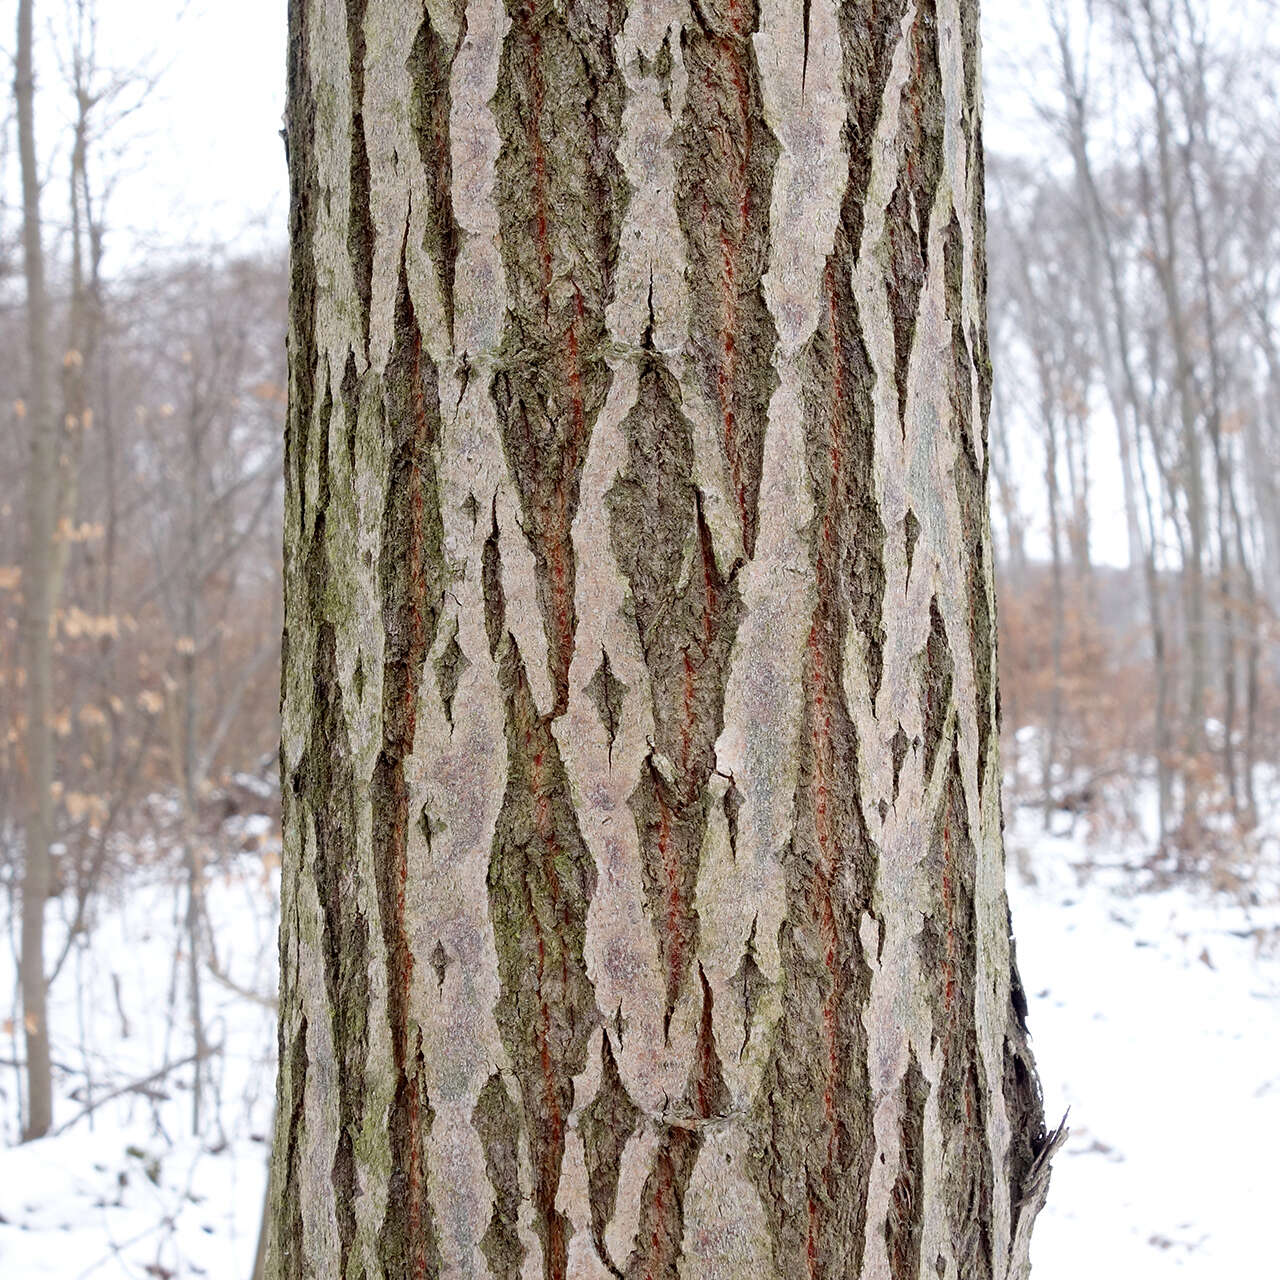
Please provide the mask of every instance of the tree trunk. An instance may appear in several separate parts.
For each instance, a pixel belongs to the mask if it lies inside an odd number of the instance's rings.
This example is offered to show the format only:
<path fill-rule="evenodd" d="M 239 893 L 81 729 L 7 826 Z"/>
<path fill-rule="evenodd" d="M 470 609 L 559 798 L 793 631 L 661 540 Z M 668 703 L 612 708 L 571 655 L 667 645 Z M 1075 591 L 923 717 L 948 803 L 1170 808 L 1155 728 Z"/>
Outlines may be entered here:
<path fill-rule="evenodd" d="M 279 1084 L 269 1274 L 464 1277 L 1024 1276 L 1049 1153 L 1011 947 L 1004 890 L 985 422 L 989 404 L 976 4 L 590 2 L 410 4 L 402 0 L 296 0 L 291 6 L 288 143 L 293 188 L 282 765 L 285 834 Z"/>
<path fill-rule="evenodd" d="M 53 749 L 51 724 L 53 712 L 52 626 L 56 578 L 55 515 L 57 506 L 58 430 L 52 412 L 48 352 L 48 307 L 39 208 L 40 187 L 35 146 L 32 0 L 18 0 L 15 92 L 23 198 L 23 250 L 26 286 L 29 371 L 26 413 L 29 426 L 30 456 L 26 481 L 27 539 L 23 571 L 23 647 L 27 695 L 25 746 L 27 803 L 23 881 L 20 978 L 27 1058 L 27 1109 L 24 1139 L 39 1138 L 49 1131 L 52 1121 L 52 1093 L 44 951 L 44 917 L 51 877 Z"/>

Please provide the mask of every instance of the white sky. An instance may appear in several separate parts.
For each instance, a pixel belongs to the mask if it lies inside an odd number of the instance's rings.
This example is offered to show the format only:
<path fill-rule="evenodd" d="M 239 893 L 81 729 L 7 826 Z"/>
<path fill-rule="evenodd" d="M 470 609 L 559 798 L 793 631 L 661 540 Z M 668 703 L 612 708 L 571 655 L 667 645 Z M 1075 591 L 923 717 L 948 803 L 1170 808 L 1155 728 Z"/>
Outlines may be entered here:
<path fill-rule="evenodd" d="M 281 131 L 284 100 L 286 0 L 98 0 L 98 63 L 108 72 L 140 71 L 155 81 L 144 104 L 107 134 L 108 158 L 96 160 L 95 185 L 114 175 L 107 211 L 109 272 L 145 255 L 187 243 L 228 245 L 238 241 L 284 243 L 287 214 L 287 183 Z M 51 240 L 65 222 L 66 157 L 72 105 L 59 66 L 69 46 L 68 0 L 36 0 L 37 73 L 39 89 L 37 125 L 42 171 L 47 175 L 42 209 Z M 0 4 L 0 47 L 8 63 L 14 48 L 13 4 Z M 4 158 L 4 187 L 10 202 L 17 198 L 17 165 L 12 143 Z"/>
<path fill-rule="evenodd" d="M 145 50 L 157 50 L 156 63 L 164 67 L 157 89 L 157 106 L 142 129 L 143 162 L 119 192 L 122 210 L 143 226 L 172 227 L 174 235 L 229 241 L 255 222 L 269 226 L 283 243 L 287 216 L 287 187 L 284 148 L 279 134 L 283 118 L 286 33 L 285 0 L 193 0 L 189 7 L 167 0 L 101 0 L 104 44 L 110 31 L 113 62 L 125 63 Z"/>

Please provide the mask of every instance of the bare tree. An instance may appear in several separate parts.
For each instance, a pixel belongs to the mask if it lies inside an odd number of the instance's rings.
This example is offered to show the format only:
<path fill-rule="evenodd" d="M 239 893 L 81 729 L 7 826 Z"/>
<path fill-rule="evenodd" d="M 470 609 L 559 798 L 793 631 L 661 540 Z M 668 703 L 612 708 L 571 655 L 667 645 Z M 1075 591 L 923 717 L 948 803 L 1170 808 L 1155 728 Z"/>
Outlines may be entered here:
<path fill-rule="evenodd" d="M 23 652 L 27 700 L 26 733 L 26 819 L 22 900 L 21 980 L 27 1068 L 27 1115 L 23 1136 L 36 1139 L 48 1132 L 52 1117 L 52 1091 L 44 961 L 44 920 L 51 876 L 53 752 L 52 727 L 54 703 L 51 629 L 56 598 L 57 555 L 54 540 L 58 502 L 58 425 L 53 411 L 49 357 L 49 307 L 40 216 L 40 187 L 35 144 L 35 82 L 33 58 L 33 0 L 18 0 L 15 92 L 23 197 L 23 255 L 26 286 L 28 385 L 25 414 L 30 444 L 26 485 L 27 535 L 23 572 Z"/>

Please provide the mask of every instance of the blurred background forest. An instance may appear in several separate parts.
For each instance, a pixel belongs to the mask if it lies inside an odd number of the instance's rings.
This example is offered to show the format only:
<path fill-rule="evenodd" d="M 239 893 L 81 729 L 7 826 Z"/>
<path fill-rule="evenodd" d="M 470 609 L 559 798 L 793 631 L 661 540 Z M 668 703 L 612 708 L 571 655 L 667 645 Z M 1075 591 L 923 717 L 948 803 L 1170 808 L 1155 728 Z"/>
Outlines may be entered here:
<path fill-rule="evenodd" d="M 221 159 L 160 140 L 178 121 L 219 115 L 218 100 L 183 106 L 182 68 L 140 15 L 156 7 L 191 57 L 222 20 L 282 69 L 284 7 L 124 5 L 91 0 L 42 0 L 34 6 L 34 94 L 5 5 L 0 47 L 15 70 L 0 146 L 0 696 L 0 1144 L 0 1258 L 7 1275 L 249 1275 L 256 1247 L 272 1096 L 282 437 L 287 272 L 277 85 L 252 123 L 265 193 L 209 213 L 208 184 L 254 184 L 257 161 L 236 170 L 234 127 Z M 1027 4 L 986 3 L 989 308 L 996 390 L 989 432 L 1011 861 L 1042 893 L 1014 900 L 1025 978 L 1044 999 L 1031 1024 L 1077 1046 L 1088 992 L 1054 1024 L 1051 967 L 1075 962 L 1036 944 L 1085 899 L 1127 948 L 1161 949 L 1167 967 L 1132 980 L 1163 986 L 1188 973 L 1165 1017 L 1196 992 L 1234 1021 L 1262 1018 L 1265 1039 L 1244 1044 L 1246 1058 L 1277 1047 L 1276 871 L 1280 802 L 1280 121 L 1274 15 L 1264 0 L 1032 0 Z M 1227 1228 L 1207 1221 L 1136 1227 L 1140 1273 L 1221 1274 Z M 1051 1108 L 1075 1101 L 1076 1152 L 1124 1173 L 1071 1078 L 1042 1043 Z M 1065 1172 L 1051 1200 L 1037 1274 L 1073 1273 L 1089 1255 L 1068 1252 L 1074 1179 Z M 51 1026 L 46 1124 L 21 1025 L 39 989 Z M 191 215 L 155 212 L 184 163 L 203 172 Z M 1089 935 L 1091 960 L 1119 983 L 1101 931 Z M 1249 1081 L 1273 1123 L 1280 1083 Z M 46 897 L 39 940 L 22 909 Z M 277 216 L 267 232 L 249 211 L 270 205 Z M 50 797 L 33 821 L 32 788 Z"/>

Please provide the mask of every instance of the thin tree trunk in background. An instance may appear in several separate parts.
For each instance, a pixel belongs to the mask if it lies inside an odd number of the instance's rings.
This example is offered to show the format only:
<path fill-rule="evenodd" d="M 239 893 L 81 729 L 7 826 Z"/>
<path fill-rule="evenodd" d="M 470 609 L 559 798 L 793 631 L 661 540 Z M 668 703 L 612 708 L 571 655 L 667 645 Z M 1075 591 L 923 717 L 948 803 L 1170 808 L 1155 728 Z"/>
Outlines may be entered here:
<path fill-rule="evenodd" d="M 1099 344 L 1108 398 L 1116 428 L 1121 470 L 1129 569 L 1137 578 L 1146 555 L 1140 521 L 1134 458 L 1135 442 L 1131 433 L 1121 383 L 1131 383 L 1125 318 L 1119 313 L 1123 305 L 1118 294 L 1118 276 L 1113 245 L 1106 214 L 1095 182 L 1089 155 L 1085 89 L 1077 75 L 1064 11 L 1054 8 L 1049 15 L 1059 52 L 1059 67 L 1067 110 L 1067 131 L 1084 217 L 1083 221 L 1090 251 L 1083 256 L 1083 266 L 1088 284 L 1087 297 L 1093 319 L 1103 340 Z M 1098 264 L 1105 260 L 1114 314 L 1109 319 Z M 1113 327 L 1116 331 L 1116 343 L 1109 338 Z"/>
<path fill-rule="evenodd" d="M 31 451 L 27 479 L 27 542 L 23 570 L 23 646 L 27 692 L 26 761 L 27 813 L 22 891 L 21 983 L 27 1065 L 27 1110 L 24 1139 L 42 1137 L 52 1122 L 52 1094 L 44 952 L 44 916 L 51 876 L 53 750 L 51 725 L 53 709 L 52 626 L 54 599 L 58 434 L 49 387 L 48 310 L 39 209 L 39 186 L 34 130 L 33 0 L 18 0 L 15 92 L 23 198 L 23 252 L 26 287 L 29 391 L 26 406 Z"/>
<path fill-rule="evenodd" d="M 95 219 L 91 197 L 88 151 L 92 113 L 98 101 L 91 87 L 93 48 L 86 29 L 86 0 L 76 0 L 77 19 L 72 53 L 71 88 L 77 106 L 69 165 L 68 206 L 70 213 L 70 292 L 66 349 L 63 355 L 61 383 L 63 406 L 61 425 L 56 429 L 58 459 L 52 599 L 55 607 L 60 598 L 72 541 L 69 534 L 75 523 L 79 491 L 80 470 L 86 434 L 94 423 L 88 397 L 88 378 L 97 347 L 101 319 L 100 272 L 102 249 L 102 227 Z"/>
<path fill-rule="evenodd" d="M 1261 607 L 1253 573 L 1245 561 L 1245 550 L 1240 514 L 1237 509 L 1234 513 L 1238 556 L 1242 565 L 1243 592 L 1242 607 L 1243 614 L 1245 671 L 1244 676 L 1244 729 L 1242 775 L 1244 811 L 1242 816 L 1245 827 L 1251 829 L 1258 823 L 1255 769 L 1257 762 L 1257 727 L 1259 692 L 1259 668 L 1261 656 Z"/>
<path fill-rule="evenodd" d="M 251 1280 L 267 1280 L 268 1273 L 267 1269 L 269 1257 L 268 1250 L 272 1192 L 270 1168 L 264 1194 L 258 1239 L 251 1276 Z"/>
<path fill-rule="evenodd" d="M 175 710 L 175 762 L 180 778 L 183 809 L 184 846 L 183 853 L 187 881 L 186 924 L 188 1005 L 194 1054 L 192 1093 L 192 1134 L 200 1134 L 202 1127 L 208 1048 L 203 1019 L 201 979 L 202 929 L 204 917 L 204 858 L 197 827 L 197 807 L 200 783 L 196 770 L 199 685 L 197 679 L 197 645 L 202 636 L 199 614 L 201 543 L 204 521 L 202 482 L 205 477 L 202 454 L 203 435 L 202 410 L 198 394 L 193 392 L 187 415 L 187 447 L 184 454 L 187 505 L 185 573 L 183 583 L 180 652 L 182 677 L 178 685 L 181 702 Z"/>
<path fill-rule="evenodd" d="M 1166 36 L 1149 0 L 1140 0 L 1139 6 L 1146 17 L 1147 47 L 1144 51 L 1135 25 L 1129 27 L 1132 46 L 1143 76 L 1151 90 L 1155 121 L 1157 190 L 1153 192 L 1145 160 L 1140 163 L 1140 200 L 1148 231 L 1150 255 L 1165 304 L 1167 324 L 1174 354 L 1174 385 L 1181 431 L 1177 468 L 1186 505 L 1187 543 L 1182 549 L 1182 576 L 1186 602 L 1187 682 L 1187 713 L 1183 770 L 1182 849 L 1196 848 L 1200 836 L 1199 758 L 1204 748 L 1207 674 L 1207 636 L 1204 574 L 1206 527 L 1205 500 L 1194 382 L 1194 361 L 1179 281 L 1180 273 L 1176 225 L 1178 197 L 1174 189 L 1171 131 L 1168 110 L 1169 89 L 1164 64 L 1168 50 L 1159 42 Z"/>
<path fill-rule="evenodd" d="M 1172 813 L 1172 794 L 1171 729 L 1169 721 L 1170 679 L 1163 603 L 1160 592 L 1159 568 L 1156 558 L 1157 522 L 1140 438 L 1135 454 L 1148 535 L 1143 564 L 1147 593 L 1147 606 L 1152 645 L 1152 662 L 1156 685 L 1153 733 L 1157 780 L 1157 852 L 1163 854 L 1167 849 Z M 1142 424 L 1142 408 L 1136 396 L 1136 383 L 1130 380 L 1133 409 L 1137 423 Z"/>
<path fill-rule="evenodd" d="M 989 404 L 976 3 L 876 3 L 529 4 L 295 0 L 290 7 L 291 298 L 286 469 L 281 1002 L 269 1276 L 437 1277 L 1024 1277 L 1050 1151 L 1027 1040 L 1004 893 L 986 422 Z"/>
<path fill-rule="evenodd" d="M 1263 593 L 1273 609 L 1280 609 L 1280 490 L 1263 437 L 1261 422 L 1252 416 L 1246 421 L 1245 434 L 1246 457 L 1258 518 L 1259 557 Z M 1273 439 L 1280 435 L 1280 355 L 1276 349 L 1275 339 L 1265 301 L 1258 305 L 1256 324 L 1261 348 L 1267 367 L 1264 399 L 1267 434 Z"/>
<path fill-rule="evenodd" d="M 998 387 L 993 385 L 991 416 L 995 419 L 995 429 L 991 431 L 990 471 L 998 489 L 1002 519 L 1006 534 L 1007 547 L 1002 569 L 1002 576 L 1006 586 L 1019 586 L 1024 582 L 1028 557 L 1025 542 L 1026 518 L 1022 512 L 1008 440 L 1007 417 Z M 1008 718 L 1016 725 L 1021 722 L 1015 714 Z"/>
<path fill-rule="evenodd" d="M 1236 746 L 1238 691 L 1238 634 L 1241 610 L 1235 595 L 1231 514 L 1236 507 L 1234 474 L 1223 437 L 1223 374 L 1209 239 L 1197 175 L 1196 144 L 1206 130 L 1204 98 L 1205 85 L 1202 61 L 1196 58 L 1194 86 L 1188 88 L 1189 71 L 1181 64 L 1179 91 L 1187 137 L 1181 148 L 1193 235 L 1192 242 L 1198 270 L 1209 373 L 1206 411 L 1208 432 L 1214 464 L 1217 533 L 1219 552 L 1218 575 L 1220 588 L 1221 670 L 1223 697 L 1222 732 L 1222 766 L 1233 816 L 1238 820 L 1242 816 L 1239 772 L 1236 762 Z M 1248 571 L 1242 555 L 1238 569 L 1242 580 Z"/>
<path fill-rule="evenodd" d="M 1102 250 L 1111 312 L 1111 325 L 1101 323 L 1107 308 L 1099 297 L 1095 309 L 1103 333 L 1114 327 L 1115 343 L 1103 343 L 1108 372 L 1108 393 L 1117 428 L 1123 465 L 1132 465 L 1132 504 L 1126 495 L 1126 509 L 1131 565 L 1141 566 L 1152 649 L 1152 667 L 1156 685 L 1152 748 L 1157 770 L 1157 849 L 1165 850 L 1172 816 L 1172 732 L 1169 713 L 1171 675 L 1156 553 L 1158 529 L 1141 442 L 1144 407 L 1134 370 L 1129 310 L 1122 285 L 1120 261 L 1111 224 L 1096 180 L 1086 142 L 1083 92 L 1075 74 L 1064 27 L 1055 24 L 1065 88 L 1070 105 L 1073 149 L 1077 173 L 1085 194 L 1090 228 Z M 1143 513 L 1146 519 L 1145 532 L 1139 519 Z M 1132 418 L 1133 434 L 1129 430 L 1129 414 Z M 1140 558 L 1133 560 L 1136 547 Z"/>
<path fill-rule="evenodd" d="M 1031 269 L 1031 249 L 1022 236 L 1010 230 L 1018 265 L 1029 345 L 1039 390 L 1039 417 L 1044 439 L 1044 473 L 1051 566 L 1050 611 L 1050 672 L 1049 703 L 1041 748 L 1042 819 L 1045 830 L 1050 829 L 1054 807 L 1054 779 L 1059 761 L 1062 714 L 1063 652 L 1065 626 L 1061 496 L 1059 480 L 1059 413 L 1064 411 L 1063 387 L 1055 380 L 1050 343 L 1043 329 L 1041 303 Z"/>
<path fill-rule="evenodd" d="M 1063 647 L 1065 625 L 1064 612 L 1064 583 L 1055 414 L 1046 384 L 1042 406 L 1043 425 L 1046 436 L 1045 470 L 1051 557 L 1051 632 L 1050 636 L 1051 670 L 1050 702 L 1042 763 L 1043 825 L 1046 830 L 1050 829 L 1054 807 L 1054 775 L 1060 749 L 1059 741 L 1062 715 Z M 1041 370 L 1042 381 L 1048 377 L 1047 371 Z"/>

